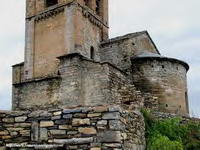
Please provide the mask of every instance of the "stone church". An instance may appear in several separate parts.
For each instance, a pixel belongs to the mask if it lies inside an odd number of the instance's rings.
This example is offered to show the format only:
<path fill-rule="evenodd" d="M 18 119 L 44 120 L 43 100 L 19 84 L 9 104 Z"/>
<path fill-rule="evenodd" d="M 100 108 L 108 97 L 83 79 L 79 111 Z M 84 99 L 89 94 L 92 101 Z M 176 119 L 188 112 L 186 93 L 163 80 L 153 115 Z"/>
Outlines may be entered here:
<path fill-rule="evenodd" d="M 189 68 L 188 64 L 178 59 L 162 56 L 147 31 L 137 32 L 114 38 L 109 39 L 108 0 L 26 0 L 26 23 L 25 56 L 24 62 L 13 66 L 13 95 L 12 106 L 13 112 L 0 112 L 0 124 L 8 125 L 1 130 L 0 126 L 0 145 L 5 146 L 6 142 L 8 148 L 15 148 L 20 149 L 20 146 L 8 145 L 11 143 L 23 143 L 28 144 L 32 143 L 41 144 L 48 144 L 48 149 L 77 149 L 102 150 L 106 149 L 121 150 L 141 150 L 145 149 L 144 129 L 144 121 L 142 116 L 139 111 L 142 108 L 148 108 L 156 111 L 189 116 L 187 81 L 186 75 Z M 39 149 L 36 145 L 26 149 Z M 53 148 L 51 144 L 62 144 Z M 21 128 L 15 132 L 14 128 Z"/>

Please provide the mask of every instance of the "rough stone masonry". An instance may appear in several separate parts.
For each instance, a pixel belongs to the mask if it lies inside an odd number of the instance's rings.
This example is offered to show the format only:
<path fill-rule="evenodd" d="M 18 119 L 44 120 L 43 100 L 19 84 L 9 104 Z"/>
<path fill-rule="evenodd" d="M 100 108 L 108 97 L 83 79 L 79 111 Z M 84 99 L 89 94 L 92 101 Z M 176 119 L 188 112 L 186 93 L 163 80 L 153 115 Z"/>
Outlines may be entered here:
<path fill-rule="evenodd" d="M 34 149 L 50 149 L 57 150 L 61 149 L 100 150 L 145 150 L 145 139 L 144 135 L 145 127 L 143 117 L 140 112 L 140 109 L 147 108 L 165 113 L 174 113 L 178 115 L 184 115 L 188 116 L 189 112 L 186 75 L 189 68 L 188 64 L 180 60 L 162 56 L 147 31 L 137 32 L 114 38 L 109 39 L 108 34 L 109 29 L 108 12 L 108 0 L 26 0 L 26 24 L 25 47 L 25 61 L 13 66 L 13 92 L 12 107 L 13 111 L 10 112 L 0 111 L 0 150 L 7 149 L 15 150 Z"/>

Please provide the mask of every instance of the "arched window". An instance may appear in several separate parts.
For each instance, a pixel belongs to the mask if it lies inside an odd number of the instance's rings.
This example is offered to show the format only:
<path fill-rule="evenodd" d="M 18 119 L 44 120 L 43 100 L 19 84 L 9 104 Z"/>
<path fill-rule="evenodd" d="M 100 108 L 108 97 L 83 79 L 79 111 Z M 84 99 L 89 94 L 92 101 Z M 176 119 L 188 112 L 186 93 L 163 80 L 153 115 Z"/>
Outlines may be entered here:
<path fill-rule="evenodd" d="M 93 61 L 95 56 L 94 48 L 95 47 L 91 46 L 90 51 L 90 57 Z"/>
<path fill-rule="evenodd" d="M 58 4 L 58 0 L 46 0 L 46 7 L 48 7 Z"/>

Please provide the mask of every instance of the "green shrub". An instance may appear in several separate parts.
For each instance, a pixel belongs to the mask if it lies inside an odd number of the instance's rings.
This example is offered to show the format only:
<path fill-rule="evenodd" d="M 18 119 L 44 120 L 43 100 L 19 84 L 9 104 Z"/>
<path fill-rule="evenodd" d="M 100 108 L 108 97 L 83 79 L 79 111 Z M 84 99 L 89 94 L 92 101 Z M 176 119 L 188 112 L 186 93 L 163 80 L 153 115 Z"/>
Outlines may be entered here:
<path fill-rule="evenodd" d="M 142 110 L 143 115 L 144 115 L 146 127 L 146 128 L 147 150 L 200 150 L 200 123 L 192 122 L 182 123 L 182 118 L 159 119 L 156 119 L 149 110 Z"/>

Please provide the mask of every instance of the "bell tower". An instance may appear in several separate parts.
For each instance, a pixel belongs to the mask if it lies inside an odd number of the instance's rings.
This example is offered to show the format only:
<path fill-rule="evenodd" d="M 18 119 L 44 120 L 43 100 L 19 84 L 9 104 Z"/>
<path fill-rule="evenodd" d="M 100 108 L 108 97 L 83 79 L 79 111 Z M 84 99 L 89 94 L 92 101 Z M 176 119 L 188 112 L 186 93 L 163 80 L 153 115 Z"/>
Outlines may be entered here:
<path fill-rule="evenodd" d="M 98 60 L 100 59 L 99 52 L 99 45 L 101 41 L 108 39 L 108 0 L 26 0 L 26 32 L 25 51 L 24 74 L 24 79 L 29 80 L 34 78 L 38 78 L 50 76 L 56 74 L 58 69 L 59 60 L 57 57 L 65 55 L 72 53 L 79 53 L 84 56 L 90 59 Z"/>

